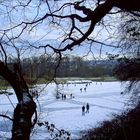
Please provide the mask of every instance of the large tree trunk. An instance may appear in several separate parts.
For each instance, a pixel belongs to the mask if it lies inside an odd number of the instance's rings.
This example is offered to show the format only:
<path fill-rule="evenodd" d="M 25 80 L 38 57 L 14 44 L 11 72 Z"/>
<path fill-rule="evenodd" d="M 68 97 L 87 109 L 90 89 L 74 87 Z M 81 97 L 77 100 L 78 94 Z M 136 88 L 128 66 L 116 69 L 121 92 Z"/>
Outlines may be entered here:
<path fill-rule="evenodd" d="M 10 84 L 13 88 L 17 97 L 18 101 L 18 103 L 14 111 L 13 121 L 12 136 L 12 140 L 28 140 L 30 139 L 30 135 L 32 127 L 32 123 L 31 118 L 32 120 L 32 115 L 35 113 L 36 109 L 36 104 L 33 100 L 29 93 L 29 90 L 27 85 L 24 79 L 23 79 L 19 65 L 14 65 L 14 71 L 10 70 L 4 63 L 0 61 L 0 75 L 4 77 Z"/>
<path fill-rule="evenodd" d="M 32 124 L 31 119 L 33 114 L 34 114 L 36 107 L 36 105 L 34 101 L 29 99 L 30 100 L 26 99 L 24 99 L 29 101 L 25 101 L 18 103 L 14 111 L 14 119 L 12 133 L 12 140 L 29 140 L 30 138 L 30 134 L 32 126 Z"/>

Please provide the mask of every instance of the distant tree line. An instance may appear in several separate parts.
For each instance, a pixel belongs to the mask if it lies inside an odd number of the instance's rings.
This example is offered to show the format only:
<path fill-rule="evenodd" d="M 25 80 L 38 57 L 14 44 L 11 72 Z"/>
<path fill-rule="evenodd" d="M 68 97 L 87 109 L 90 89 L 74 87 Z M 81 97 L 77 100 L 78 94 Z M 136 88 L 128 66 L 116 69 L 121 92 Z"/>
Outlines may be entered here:
<path fill-rule="evenodd" d="M 110 63 L 106 61 L 93 61 L 95 60 L 86 61 L 81 57 L 69 57 L 65 56 L 67 57 L 63 57 L 59 67 L 58 68 L 56 72 L 56 77 L 95 77 L 108 76 L 112 76 L 113 74 L 112 69 L 113 71 L 113 66 L 111 62 Z M 23 60 L 23 67 L 25 74 L 31 77 L 33 77 L 37 75 L 40 77 L 51 77 L 53 74 L 57 64 L 56 59 L 56 58 L 37 57 L 35 59 L 35 57 L 27 60 Z M 36 66 L 36 70 L 35 68 Z"/>
<path fill-rule="evenodd" d="M 54 75 L 55 71 L 56 70 L 56 77 L 96 77 L 113 76 L 113 69 L 115 65 L 115 63 L 111 61 L 107 60 L 87 60 L 85 61 L 82 57 L 76 56 L 67 56 L 63 57 L 60 63 L 58 68 L 56 69 L 58 62 L 57 59 L 57 57 L 53 57 L 42 55 L 44 56 L 36 57 L 32 57 L 21 60 L 22 69 L 25 79 L 31 79 L 44 78 L 48 79 L 52 77 Z M 9 65 L 12 64 L 17 61 L 16 60 L 9 59 Z"/>

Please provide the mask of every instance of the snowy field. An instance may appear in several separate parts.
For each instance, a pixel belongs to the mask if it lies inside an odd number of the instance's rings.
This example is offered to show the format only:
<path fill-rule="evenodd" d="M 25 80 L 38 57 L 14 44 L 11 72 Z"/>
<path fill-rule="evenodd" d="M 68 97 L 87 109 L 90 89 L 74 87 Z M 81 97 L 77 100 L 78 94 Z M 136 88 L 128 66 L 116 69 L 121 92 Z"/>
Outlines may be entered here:
<path fill-rule="evenodd" d="M 71 81 L 67 84 L 60 84 L 57 86 L 53 83 L 47 85 L 37 85 L 36 89 L 38 90 L 39 96 L 36 100 L 38 106 L 37 111 L 38 109 L 38 119 L 41 121 L 47 121 L 50 123 L 55 124 L 56 128 L 65 130 L 71 132 L 71 138 L 74 139 L 79 137 L 79 131 L 86 130 L 98 126 L 101 121 L 112 119 L 112 113 L 119 114 L 127 108 L 126 104 L 128 100 L 130 95 L 124 95 L 120 94 L 124 89 L 124 85 L 118 82 L 97 82 L 87 81 Z M 5 95 L 0 95 L 0 114 L 5 114 L 11 116 L 14 108 L 16 105 L 17 101 L 14 95 L 10 95 L 9 97 Z M 11 136 L 11 121 L 5 118 L 0 117 L 0 139 L 5 139 Z M 35 126 L 34 130 L 31 137 L 32 140 L 43 140 L 48 139 L 49 135 L 46 128 L 44 127 Z M 90 107 L 89 112 L 84 114 L 86 115 L 82 115 L 82 106 L 87 104 L 88 102 Z M 61 93 L 56 100 L 56 92 Z M 62 100 L 62 94 L 66 96 L 66 100 L 64 97 Z M 11 89 L 10 92 L 14 92 Z M 10 100 L 12 103 L 11 105 Z"/>

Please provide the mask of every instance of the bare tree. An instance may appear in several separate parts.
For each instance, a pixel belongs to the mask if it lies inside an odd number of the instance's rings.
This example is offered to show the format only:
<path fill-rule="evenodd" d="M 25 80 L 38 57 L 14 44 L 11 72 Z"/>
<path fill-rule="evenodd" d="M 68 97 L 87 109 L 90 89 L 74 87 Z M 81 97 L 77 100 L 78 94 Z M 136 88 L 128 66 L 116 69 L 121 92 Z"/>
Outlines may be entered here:
<path fill-rule="evenodd" d="M 136 103 L 139 102 L 139 97 L 136 95 L 139 95 L 139 91 L 140 69 L 140 44 L 139 46 L 140 40 L 139 42 L 140 34 L 140 28 L 139 24 L 140 20 L 140 17 L 138 12 L 125 12 L 123 13 L 121 18 L 123 22 L 121 23 L 118 32 L 119 30 L 118 36 L 119 34 L 119 41 L 118 46 L 121 48 L 122 54 L 121 58 L 118 59 L 119 63 L 120 64 L 116 66 L 114 72 L 117 78 L 122 81 L 129 81 L 129 83 L 126 91 L 130 92 L 131 91 L 133 92 L 131 100 L 132 100 L 134 104 L 138 104 Z"/>
<path fill-rule="evenodd" d="M 23 77 L 22 73 L 22 69 L 20 63 L 20 59 L 26 55 L 38 55 L 44 53 L 50 53 L 58 55 L 58 63 L 55 69 L 57 69 L 62 58 L 62 53 L 68 51 L 72 51 L 75 46 L 80 46 L 85 43 L 89 43 L 89 49 L 93 43 L 98 43 L 102 46 L 114 46 L 95 39 L 97 37 L 93 35 L 93 32 L 98 25 L 103 25 L 101 26 L 106 27 L 104 19 L 105 15 L 113 15 L 125 11 L 131 12 L 140 11 L 140 6 L 138 0 L 96 0 L 90 1 L 86 0 L 76 1 L 69 0 L 68 2 L 63 1 L 31 0 L 16 0 L 6 1 L 8 0 L 0 2 L 1 19 L 0 28 L 0 75 L 4 77 L 10 84 L 14 90 L 18 100 L 18 103 L 14 111 L 13 123 L 12 136 L 12 140 L 16 140 L 19 139 L 24 140 L 28 140 L 30 137 L 31 128 L 35 125 L 31 122 L 32 116 L 36 110 L 36 105 L 29 93 L 28 87 Z M 7 64 L 8 63 L 7 59 L 9 55 L 10 56 L 17 58 L 17 62 L 13 65 L 13 69 L 10 69 Z M 117 10 L 112 8 L 117 7 Z"/>

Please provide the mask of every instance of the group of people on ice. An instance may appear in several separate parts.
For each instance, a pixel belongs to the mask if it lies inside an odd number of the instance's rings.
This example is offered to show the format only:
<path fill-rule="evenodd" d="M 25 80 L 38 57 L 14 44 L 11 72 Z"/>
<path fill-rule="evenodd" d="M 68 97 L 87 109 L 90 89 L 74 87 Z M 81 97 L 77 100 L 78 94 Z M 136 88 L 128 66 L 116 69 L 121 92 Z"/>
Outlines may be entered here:
<path fill-rule="evenodd" d="M 60 99 L 64 100 L 69 99 L 73 99 L 74 97 L 72 93 L 70 94 L 66 94 L 68 95 L 61 93 L 57 93 L 56 98 L 56 99 Z"/>
<path fill-rule="evenodd" d="M 62 100 L 65 100 L 66 99 L 68 95 L 64 94 L 60 94 L 62 95 Z M 69 94 L 70 99 L 74 98 L 73 94 L 71 94 L 73 93 Z"/>
<path fill-rule="evenodd" d="M 88 86 L 89 84 L 90 86 L 90 83 L 86 83 L 85 87 L 84 88 L 80 88 L 81 93 L 82 91 L 82 90 L 86 92 L 86 90 Z"/>
<path fill-rule="evenodd" d="M 84 89 L 85 93 L 86 91 L 86 86 Z M 82 92 L 82 88 L 80 88 L 81 93 Z"/>
<path fill-rule="evenodd" d="M 89 113 L 89 103 L 87 103 L 85 107 L 83 104 L 82 109 L 82 116 L 86 115 L 85 114 L 85 113 Z"/>

